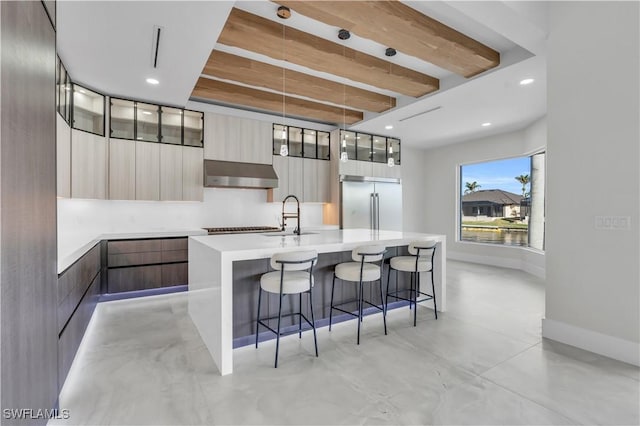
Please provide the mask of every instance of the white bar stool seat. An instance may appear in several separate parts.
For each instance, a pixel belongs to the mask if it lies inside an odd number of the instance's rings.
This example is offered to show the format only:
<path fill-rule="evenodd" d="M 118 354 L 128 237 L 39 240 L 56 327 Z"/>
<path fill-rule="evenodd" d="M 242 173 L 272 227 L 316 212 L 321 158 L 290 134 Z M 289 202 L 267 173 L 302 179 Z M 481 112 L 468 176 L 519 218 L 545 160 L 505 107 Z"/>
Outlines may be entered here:
<path fill-rule="evenodd" d="M 382 272 L 384 256 L 386 249 L 384 245 L 369 245 L 355 248 L 352 252 L 352 256 L 353 262 L 347 262 L 336 265 L 333 278 L 331 295 L 331 299 L 329 331 L 331 331 L 332 321 L 332 314 L 334 309 L 358 318 L 357 345 L 360 341 L 360 331 L 363 314 L 363 308 L 365 303 L 382 311 L 385 336 L 387 333 L 386 320 L 385 301 L 382 288 Z M 334 305 L 334 297 L 335 283 L 336 277 L 344 282 L 350 282 L 358 284 L 357 299 L 349 301 L 343 301 Z M 363 294 L 363 283 L 380 281 L 380 289 L 381 307 L 369 301 L 364 299 Z M 338 306 L 354 302 L 358 303 L 358 312 L 357 315 Z M 379 266 L 373 263 L 379 261 Z"/>
<path fill-rule="evenodd" d="M 298 332 L 300 339 L 302 334 L 302 320 L 306 321 L 313 329 L 316 358 L 318 354 L 318 349 L 312 297 L 312 290 L 314 286 L 313 268 L 317 261 L 317 251 L 301 251 L 297 252 L 276 253 L 271 257 L 270 265 L 275 271 L 266 273 L 261 276 L 259 294 L 256 327 L 256 339 L 255 346 L 258 347 L 259 333 L 259 326 L 261 325 L 276 334 L 275 369 L 278 365 L 279 342 L 281 334 L 282 300 L 285 295 L 299 295 L 299 311 L 284 316 L 299 316 Z M 279 295 L 279 303 L 278 316 L 260 318 L 260 311 L 263 291 Z M 311 321 L 302 313 L 302 293 L 308 293 L 309 306 Z M 277 329 L 270 328 L 266 321 L 278 318 Z"/>

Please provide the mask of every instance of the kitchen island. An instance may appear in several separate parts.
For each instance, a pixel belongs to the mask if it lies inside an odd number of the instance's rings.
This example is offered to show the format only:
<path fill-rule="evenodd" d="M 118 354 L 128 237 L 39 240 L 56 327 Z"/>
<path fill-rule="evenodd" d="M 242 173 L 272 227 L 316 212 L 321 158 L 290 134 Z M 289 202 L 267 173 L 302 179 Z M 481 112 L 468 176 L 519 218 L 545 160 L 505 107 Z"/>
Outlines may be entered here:
<path fill-rule="evenodd" d="M 366 229 L 350 229 L 309 232 L 302 235 L 252 234 L 197 236 L 189 238 L 189 313 L 221 374 L 232 374 L 233 367 L 234 317 L 236 322 L 241 321 L 234 312 L 252 305 L 251 299 L 244 298 L 241 306 L 236 306 L 239 302 L 237 293 L 243 286 L 245 294 L 251 297 L 255 295 L 256 305 L 260 275 L 269 271 L 268 260 L 274 253 L 290 251 L 315 250 L 319 253 L 319 268 L 315 269 L 314 304 L 315 309 L 315 292 L 326 292 L 331 286 L 331 275 L 334 264 L 350 260 L 350 251 L 361 245 L 382 243 L 389 248 L 388 257 L 401 253 L 411 241 L 431 239 L 438 242 L 434 263 L 434 276 L 438 310 L 446 311 L 446 237 L 442 235 L 389 231 L 373 231 Z M 433 308 L 432 301 L 421 303 L 425 306 Z M 385 271 L 383 282 L 386 288 L 387 275 Z M 320 303 L 325 298 L 317 297 Z M 316 315 L 317 320 L 324 315 Z"/>

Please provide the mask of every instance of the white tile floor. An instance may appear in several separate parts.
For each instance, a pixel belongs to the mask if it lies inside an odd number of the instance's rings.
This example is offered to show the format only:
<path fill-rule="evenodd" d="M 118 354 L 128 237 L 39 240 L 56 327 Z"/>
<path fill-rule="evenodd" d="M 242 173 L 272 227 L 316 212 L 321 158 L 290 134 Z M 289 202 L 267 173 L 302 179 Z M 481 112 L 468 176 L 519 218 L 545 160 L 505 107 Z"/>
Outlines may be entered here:
<path fill-rule="evenodd" d="M 295 334 L 282 339 L 279 368 L 273 369 L 274 341 L 262 343 L 258 350 L 251 346 L 235 350 L 234 375 L 220 377 L 187 313 L 185 294 L 181 294 L 100 304 L 60 396 L 60 408 L 70 409 L 68 424 L 499 424 L 636 424 L 640 423 L 640 369 L 555 342 L 540 339 L 540 323 L 544 310 L 543 281 L 519 271 L 450 261 L 448 265 L 448 311 L 434 320 L 431 310 L 420 308 L 417 327 L 413 328 L 409 308 L 388 312 L 389 335 L 384 336 L 380 316 L 365 317 L 361 346 L 355 346 L 355 322 L 349 321 L 336 325 L 331 333 L 325 328 L 318 331 L 320 358 L 313 357 L 313 335 L 305 333 L 300 341 Z"/>

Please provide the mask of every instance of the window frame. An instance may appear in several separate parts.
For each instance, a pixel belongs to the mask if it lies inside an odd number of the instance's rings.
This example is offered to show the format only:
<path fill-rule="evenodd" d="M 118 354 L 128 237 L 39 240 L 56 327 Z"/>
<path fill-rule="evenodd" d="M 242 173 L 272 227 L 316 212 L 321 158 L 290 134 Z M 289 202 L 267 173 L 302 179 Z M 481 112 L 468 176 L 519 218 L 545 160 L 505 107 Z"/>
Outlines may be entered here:
<path fill-rule="evenodd" d="M 76 130 L 104 137 L 106 136 L 106 100 L 107 96 L 101 92 L 93 89 L 81 84 L 73 82 L 69 77 L 69 81 L 71 86 L 71 91 L 64 91 L 71 94 L 70 98 L 70 102 L 66 105 L 70 105 L 70 127 Z M 102 96 L 102 133 L 94 132 L 76 127 L 75 124 L 75 88 L 76 86 Z"/>
<path fill-rule="evenodd" d="M 455 242 L 459 243 L 495 247 L 499 247 L 517 249 L 522 249 L 544 254 L 546 243 L 546 189 L 546 147 L 542 147 L 527 152 L 520 155 L 514 155 L 502 157 L 498 157 L 477 161 L 472 161 L 456 164 L 456 207 L 455 218 L 456 222 L 455 229 Z M 533 157 L 539 154 L 544 154 L 545 174 L 545 179 L 543 203 L 543 230 L 542 239 L 543 243 L 542 250 L 531 246 L 530 225 L 531 218 L 529 214 L 527 233 L 527 245 L 512 245 L 500 243 L 494 243 L 471 241 L 462 239 L 462 226 L 463 210 L 462 206 L 463 188 L 463 166 L 486 163 L 519 158 L 529 158 L 529 164 L 530 186 L 533 179 L 533 169 L 532 165 Z M 530 210 L 533 203 L 533 197 L 530 195 Z M 529 192 L 532 192 L 531 186 Z"/>

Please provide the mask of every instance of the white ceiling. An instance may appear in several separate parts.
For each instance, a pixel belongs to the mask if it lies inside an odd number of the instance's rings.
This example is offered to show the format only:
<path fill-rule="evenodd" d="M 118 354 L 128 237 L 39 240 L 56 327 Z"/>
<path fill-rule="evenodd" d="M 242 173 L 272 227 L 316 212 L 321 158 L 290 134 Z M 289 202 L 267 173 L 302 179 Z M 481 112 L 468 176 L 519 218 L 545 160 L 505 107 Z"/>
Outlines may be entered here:
<path fill-rule="evenodd" d="M 275 15 L 276 4 L 268 1 L 122 1 L 76 1 L 58 0 L 58 52 L 74 81 L 112 95 L 184 107 L 213 47 L 223 50 L 352 85 L 372 89 L 365 85 L 215 43 L 233 6 L 281 23 Z M 408 5 L 488 45 L 501 52 L 501 66 L 468 80 L 435 66 L 400 53 L 391 60 L 395 63 L 441 78 L 441 90 L 418 100 L 379 89 L 375 91 L 398 97 L 398 107 L 384 114 L 366 113 L 364 121 L 351 127 L 362 131 L 400 137 L 405 145 L 425 148 L 522 128 L 546 113 L 545 49 L 546 29 L 546 3 L 527 1 L 405 1 Z M 294 13 L 286 24 L 339 43 L 335 28 Z M 383 46 L 353 35 L 344 45 L 385 59 Z M 157 69 L 152 68 L 152 39 L 154 24 L 163 27 Z M 399 120 L 439 106 L 439 110 L 408 120 Z M 527 86 L 517 84 L 524 77 L 536 77 L 535 83 Z M 154 87 L 145 82 L 146 77 L 156 77 L 161 83 Z M 384 129 L 387 124 L 394 125 L 394 130 Z M 485 122 L 492 122 L 490 127 L 479 126 Z M 256 114 L 257 118 L 264 119 L 264 114 Z"/>

